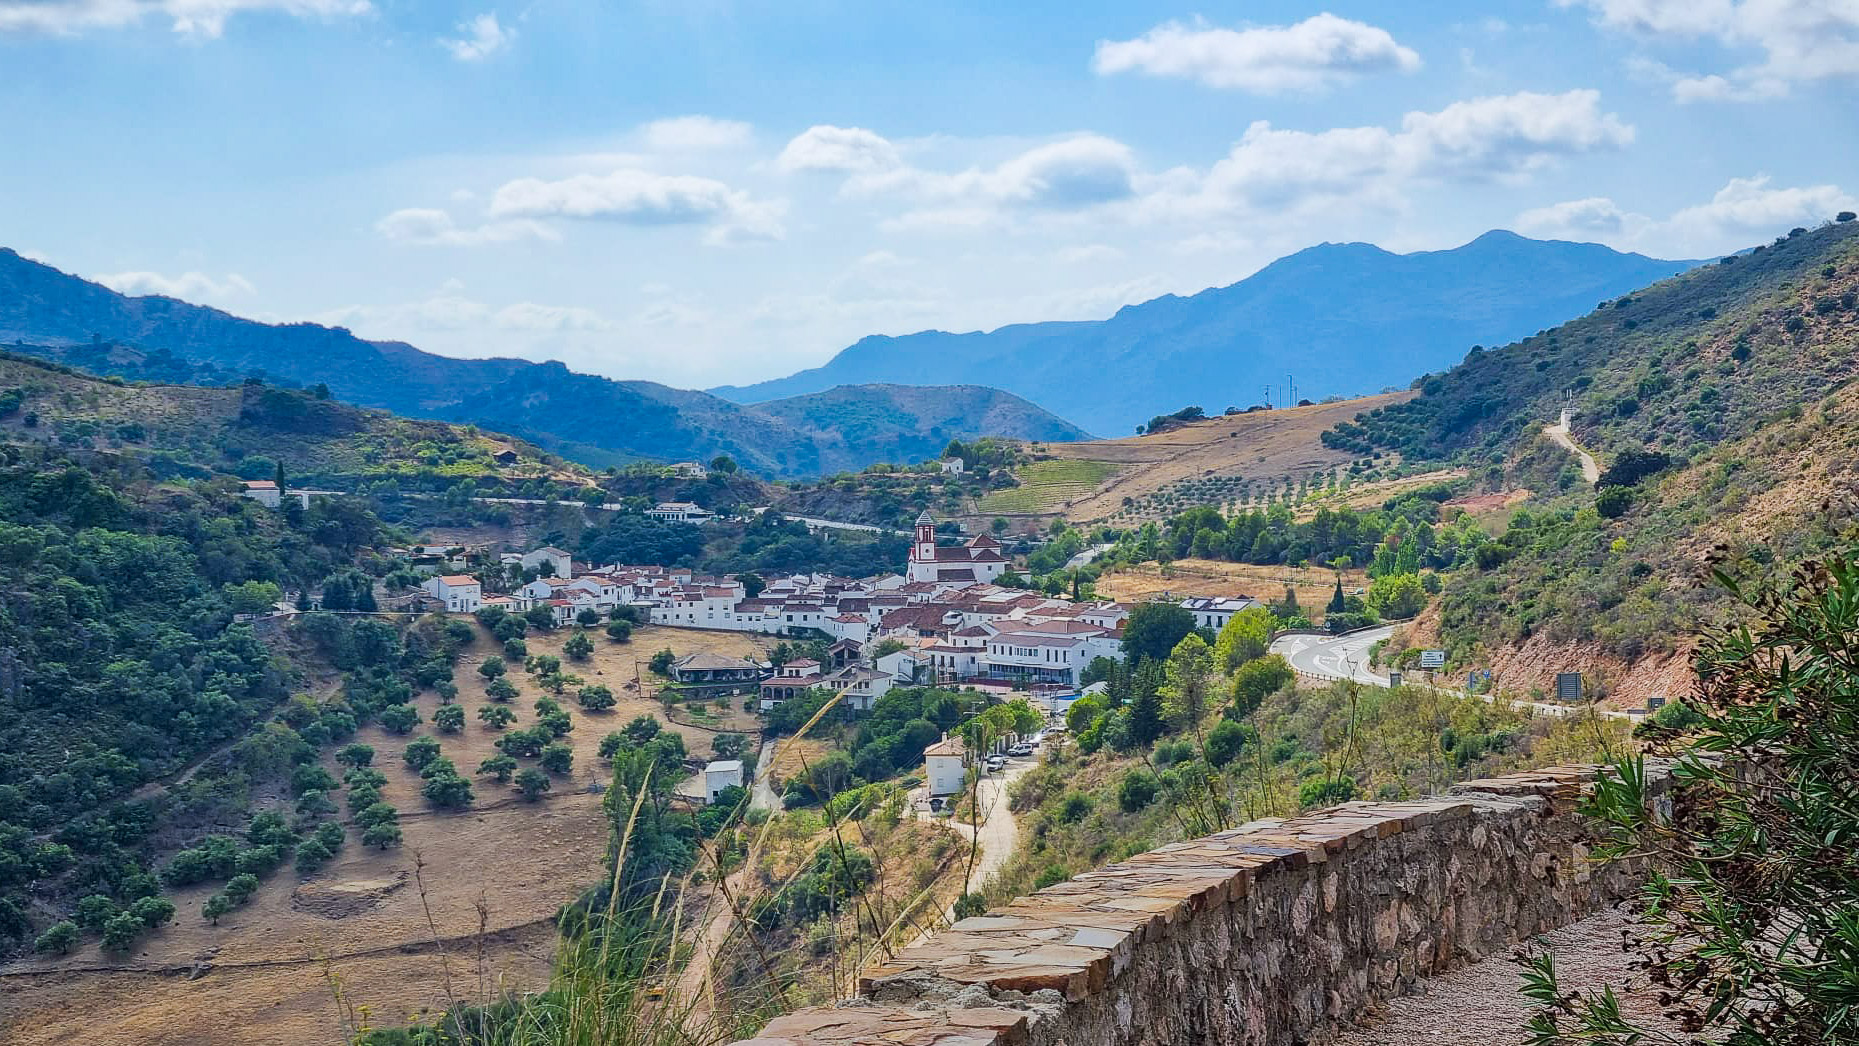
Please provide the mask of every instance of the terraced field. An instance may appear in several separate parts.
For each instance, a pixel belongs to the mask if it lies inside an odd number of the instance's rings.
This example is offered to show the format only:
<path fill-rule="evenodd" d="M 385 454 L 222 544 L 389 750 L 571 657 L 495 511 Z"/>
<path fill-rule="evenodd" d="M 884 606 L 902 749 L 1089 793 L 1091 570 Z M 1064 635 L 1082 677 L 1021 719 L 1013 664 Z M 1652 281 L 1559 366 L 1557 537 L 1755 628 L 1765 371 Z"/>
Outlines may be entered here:
<path fill-rule="evenodd" d="M 1089 495 L 1119 471 L 1120 466 L 1106 461 L 1073 459 L 1050 459 L 1031 462 L 1016 470 L 1020 483 L 1018 487 L 990 492 L 976 503 L 976 513 L 986 515 L 1053 513 L 1067 507 L 1072 501 Z"/>

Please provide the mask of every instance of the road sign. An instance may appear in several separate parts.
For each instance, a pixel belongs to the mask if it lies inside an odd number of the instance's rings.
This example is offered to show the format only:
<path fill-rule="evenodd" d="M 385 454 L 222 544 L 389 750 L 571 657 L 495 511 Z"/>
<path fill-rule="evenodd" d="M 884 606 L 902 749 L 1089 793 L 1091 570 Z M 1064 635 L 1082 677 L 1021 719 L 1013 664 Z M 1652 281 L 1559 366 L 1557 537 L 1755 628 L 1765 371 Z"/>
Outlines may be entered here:
<path fill-rule="evenodd" d="M 1420 667 L 1424 669 L 1439 669 L 1444 667 L 1446 657 L 1445 651 L 1429 649 L 1421 651 L 1419 661 Z"/>
<path fill-rule="evenodd" d="M 1389 675 L 1389 688 L 1401 686 L 1403 681 L 1403 674 L 1398 671 L 1391 671 Z"/>
<path fill-rule="evenodd" d="M 1566 672 L 1556 674 L 1556 691 L 1558 700 L 1566 702 L 1578 702 L 1582 699 L 1583 687 L 1581 674 L 1577 672 Z"/>
<path fill-rule="evenodd" d="M 1654 696 L 1647 699 L 1647 710 L 1652 711 L 1662 708 L 1666 703 L 1666 698 L 1662 696 Z"/>

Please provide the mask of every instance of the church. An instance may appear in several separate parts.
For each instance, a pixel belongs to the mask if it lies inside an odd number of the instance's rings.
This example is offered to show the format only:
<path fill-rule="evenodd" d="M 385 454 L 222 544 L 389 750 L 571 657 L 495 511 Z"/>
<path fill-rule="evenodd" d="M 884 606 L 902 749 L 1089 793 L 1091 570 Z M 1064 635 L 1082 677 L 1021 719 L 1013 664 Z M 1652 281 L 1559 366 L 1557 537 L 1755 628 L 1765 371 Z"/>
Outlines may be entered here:
<path fill-rule="evenodd" d="M 987 535 L 978 536 L 959 546 L 938 547 L 935 537 L 935 520 L 926 510 L 916 521 L 914 538 L 905 574 L 908 581 L 935 583 L 992 583 L 1007 571 L 1008 563 L 997 540 Z"/>

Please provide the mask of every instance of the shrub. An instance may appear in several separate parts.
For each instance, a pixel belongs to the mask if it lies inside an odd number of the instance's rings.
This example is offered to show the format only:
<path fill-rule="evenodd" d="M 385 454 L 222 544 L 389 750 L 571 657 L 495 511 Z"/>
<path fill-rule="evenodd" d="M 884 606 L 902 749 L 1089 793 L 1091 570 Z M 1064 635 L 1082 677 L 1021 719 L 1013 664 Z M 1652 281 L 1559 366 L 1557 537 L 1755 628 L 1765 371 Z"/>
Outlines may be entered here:
<path fill-rule="evenodd" d="M 1209 764 L 1217 768 L 1225 766 L 1240 755 L 1247 740 L 1247 730 L 1236 722 L 1224 719 L 1208 733 L 1205 743 L 1206 756 Z"/>
<path fill-rule="evenodd" d="M 429 737 L 421 737 L 409 743 L 403 753 L 404 761 L 409 768 L 415 771 L 421 771 L 441 755 L 441 747 L 437 741 Z"/>
<path fill-rule="evenodd" d="M 1331 805 L 1350 801 L 1355 797 L 1357 790 L 1356 781 L 1351 777 L 1345 775 L 1332 778 L 1314 778 L 1303 783 L 1299 791 L 1299 803 L 1306 808 Z"/>
<path fill-rule="evenodd" d="M 987 904 L 985 897 L 979 893 L 970 892 L 962 894 L 956 902 L 953 914 L 957 920 L 982 916 L 986 914 Z"/>
<path fill-rule="evenodd" d="M 176 911 L 173 903 L 159 896 L 148 896 L 137 899 L 128 909 L 128 913 L 136 918 L 145 928 L 155 929 L 171 921 Z"/>
<path fill-rule="evenodd" d="M 81 934 L 77 925 L 69 920 L 63 920 L 50 925 L 35 941 L 34 946 L 35 950 L 44 953 L 66 954 L 79 942 Z"/>
<path fill-rule="evenodd" d="M 402 833 L 397 823 L 383 823 L 370 826 L 363 832 L 362 841 L 364 845 L 384 850 L 392 846 L 399 846 L 402 840 Z"/>
<path fill-rule="evenodd" d="M 465 725 L 465 713 L 461 706 L 449 704 L 436 709 L 433 715 L 433 722 L 436 728 L 442 732 L 449 733 L 459 733 Z"/>
<path fill-rule="evenodd" d="M 539 765 L 548 772 L 565 775 L 572 770 L 573 752 L 571 747 L 565 744 L 556 743 L 545 746 L 539 756 Z"/>
<path fill-rule="evenodd" d="M 516 783 L 525 799 L 536 802 L 551 789 L 551 782 L 547 774 L 535 768 L 525 768 L 516 775 Z"/>
<path fill-rule="evenodd" d="M 402 735 L 409 734 L 422 720 L 416 708 L 408 704 L 397 704 L 382 710 L 379 716 L 380 724 L 390 732 Z"/>
<path fill-rule="evenodd" d="M 105 951 L 120 952 L 128 950 L 146 929 L 142 922 L 131 913 L 122 912 L 107 921 L 102 928 L 102 944 Z"/>
<path fill-rule="evenodd" d="M 610 689 L 604 686 L 594 685 L 581 688 L 577 695 L 577 701 L 582 708 L 592 711 L 602 711 L 613 708 L 617 702 Z"/>
<path fill-rule="evenodd" d="M 1060 805 L 1057 819 L 1063 824 L 1073 824 L 1088 816 L 1095 804 L 1088 795 L 1074 792 L 1065 796 Z"/>
<path fill-rule="evenodd" d="M 1120 809 L 1126 813 L 1133 813 L 1145 808 L 1153 802 L 1159 790 L 1159 782 L 1153 774 L 1141 769 L 1132 769 L 1125 772 L 1118 786 L 1118 801 Z"/>
<path fill-rule="evenodd" d="M 295 851 L 294 858 L 295 869 L 299 875 L 306 876 L 312 873 L 333 857 L 333 851 L 319 840 L 312 838 L 299 843 Z"/>

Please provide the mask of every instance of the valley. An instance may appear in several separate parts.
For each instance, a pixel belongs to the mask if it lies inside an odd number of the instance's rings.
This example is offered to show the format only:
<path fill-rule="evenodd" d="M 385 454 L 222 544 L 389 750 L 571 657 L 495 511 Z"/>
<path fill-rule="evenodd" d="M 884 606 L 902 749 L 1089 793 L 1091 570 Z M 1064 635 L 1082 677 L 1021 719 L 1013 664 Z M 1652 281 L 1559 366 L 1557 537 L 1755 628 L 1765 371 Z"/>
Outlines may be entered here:
<path fill-rule="evenodd" d="M 0 359 L 0 574 L 31 612 L 0 618 L 27 656 L 0 782 L 24 819 L 0 826 L 16 912 L 0 1016 L 18 1043 L 242 1043 L 261 1032 L 298 1042 L 396 1046 L 402 1029 L 535 1014 L 589 982 L 588 949 L 622 935 L 629 950 L 597 979 L 628 993 L 617 1013 L 673 1013 L 706 1044 L 743 1036 L 772 1014 L 842 1000 L 872 968 L 962 937 L 946 925 L 1039 890 L 1067 891 L 1105 865 L 1262 818 L 1316 816 L 1350 800 L 1401 804 L 1480 777 L 1597 760 L 1690 711 L 1697 625 L 1725 612 L 1705 568 L 1758 585 L 1850 540 L 1859 404 L 1852 379 L 1859 222 L 1835 222 L 1651 286 L 1513 344 L 1480 348 L 1399 392 L 1218 416 L 1157 415 L 1139 435 L 1097 441 L 1062 423 L 1048 439 L 912 422 L 975 402 L 1005 430 L 1037 420 L 987 388 L 823 393 L 768 413 L 905 460 L 771 482 L 730 459 L 596 469 L 530 440 L 459 422 L 419 420 L 256 379 L 218 387 L 97 378 L 43 346 Z M 1423 649 L 1469 691 L 1384 685 L 1391 671 L 1418 674 Z M 316 489 L 268 508 L 257 499 L 273 476 Z M 97 365 L 175 365 L 112 346 Z M 107 636 L 103 659 L 76 654 L 70 635 Z M 1023 754 L 993 770 L 971 755 L 1016 746 Z M 1580 674 L 1582 702 L 1557 700 L 1558 676 Z M 52 688 L 95 714 L 53 712 Z"/>

